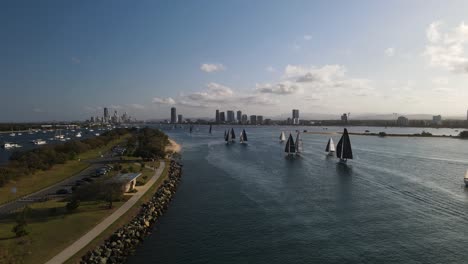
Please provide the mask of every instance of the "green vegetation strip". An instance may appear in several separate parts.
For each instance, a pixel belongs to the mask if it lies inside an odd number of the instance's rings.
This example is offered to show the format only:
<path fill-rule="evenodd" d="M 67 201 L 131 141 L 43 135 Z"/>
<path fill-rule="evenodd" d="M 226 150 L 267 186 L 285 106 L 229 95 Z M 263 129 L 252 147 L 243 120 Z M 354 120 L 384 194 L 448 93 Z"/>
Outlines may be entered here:
<path fill-rule="evenodd" d="M 114 203 L 115 207 L 111 210 L 107 209 L 107 202 L 90 202 L 82 203 L 75 213 L 66 213 L 65 206 L 65 202 L 50 201 L 43 203 L 38 203 L 31 206 L 33 213 L 28 221 L 27 230 L 29 233 L 26 237 L 16 238 L 11 231 L 16 222 L 13 217 L 0 221 L 0 263 L 44 263 L 80 237 L 121 206 L 125 202 L 120 202 Z"/>
<path fill-rule="evenodd" d="M 164 169 L 162 175 L 140 200 L 130 209 L 121 217 L 110 226 L 90 243 L 80 251 L 67 261 L 64 263 L 69 264 L 80 263 L 81 257 L 91 250 L 95 248 L 101 244 L 110 236 L 116 231 L 132 220 L 138 213 L 141 205 L 149 201 L 157 190 L 168 176 L 168 172 L 170 161 L 168 160 Z M 63 247 L 62 249 L 67 248 Z"/>
<path fill-rule="evenodd" d="M 72 160 L 62 164 L 55 165 L 49 170 L 43 171 L 39 171 L 33 174 L 23 177 L 18 178 L 17 180 L 11 181 L 0 188 L 0 205 L 40 190 L 57 183 L 78 173 L 87 168 L 90 164 L 82 161 Z M 94 150 L 89 151 L 80 155 L 80 158 L 85 159 L 90 159 L 99 157 L 100 153 L 104 153 L 110 150 L 115 145 L 119 144 L 128 138 L 128 136 L 124 136 L 119 139 L 114 140 L 105 146 Z M 11 190 L 16 189 L 16 194 Z"/>

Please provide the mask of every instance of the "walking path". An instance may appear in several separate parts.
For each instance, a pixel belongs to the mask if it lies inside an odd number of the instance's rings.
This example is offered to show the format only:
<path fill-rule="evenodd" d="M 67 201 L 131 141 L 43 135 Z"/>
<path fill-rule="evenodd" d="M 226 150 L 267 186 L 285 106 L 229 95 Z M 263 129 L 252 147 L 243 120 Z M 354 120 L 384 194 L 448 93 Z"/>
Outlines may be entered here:
<path fill-rule="evenodd" d="M 130 199 L 113 213 L 92 229 L 87 233 L 50 260 L 45 264 L 59 264 L 63 263 L 73 256 L 92 241 L 124 214 L 131 208 L 135 205 L 135 204 L 155 183 L 161 176 L 163 171 L 165 167 L 165 162 L 161 160 L 160 165 L 150 180 L 143 186 L 138 186 L 138 192 L 133 195 Z"/>

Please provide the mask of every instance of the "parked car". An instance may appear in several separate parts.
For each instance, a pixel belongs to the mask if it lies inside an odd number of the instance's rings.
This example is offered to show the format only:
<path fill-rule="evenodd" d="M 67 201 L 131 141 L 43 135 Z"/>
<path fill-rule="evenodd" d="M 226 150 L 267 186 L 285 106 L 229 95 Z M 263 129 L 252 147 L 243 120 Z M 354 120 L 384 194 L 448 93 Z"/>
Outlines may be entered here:
<path fill-rule="evenodd" d="M 95 180 L 89 177 L 86 177 L 81 180 L 88 182 L 92 182 Z"/>

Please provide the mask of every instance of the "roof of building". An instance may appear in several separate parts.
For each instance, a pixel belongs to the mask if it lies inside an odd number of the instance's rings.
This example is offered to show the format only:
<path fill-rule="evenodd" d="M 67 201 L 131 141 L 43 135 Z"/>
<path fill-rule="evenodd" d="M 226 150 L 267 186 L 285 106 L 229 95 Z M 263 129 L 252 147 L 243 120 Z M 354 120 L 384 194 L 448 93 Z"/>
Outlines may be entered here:
<path fill-rule="evenodd" d="M 113 180 L 119 182 L 129 182 L 137 178 L 142 174 L 140 173 L 124 173 L 126 174 L 121 174 L 114 177 Z"/>

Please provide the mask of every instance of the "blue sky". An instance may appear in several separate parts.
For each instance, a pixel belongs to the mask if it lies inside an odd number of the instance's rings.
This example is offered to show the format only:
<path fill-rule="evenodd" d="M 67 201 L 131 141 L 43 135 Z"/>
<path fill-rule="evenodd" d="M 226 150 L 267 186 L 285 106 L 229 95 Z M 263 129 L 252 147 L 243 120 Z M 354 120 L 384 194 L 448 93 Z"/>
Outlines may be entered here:
<path fill-rule="evenodd" d="M 467 12 L 468 2 L 464 1 L 253 1 L 3 1 L 0 5 L 0 87 L 3 100 L 0 106 L 0 121 L 77 120 L 100 114 L 104 105 L 143 119 L 168 118 L 170 106 L 175 106 L 187 117 L 212 117 L 215 109 L 241 109 L 247 113 L 271 116 L 289 112 L 294 106 L 307 113 L 421 113 L 463 116 L 468 106 L 468 56 L 465 51 L 468 40 Z"/>

